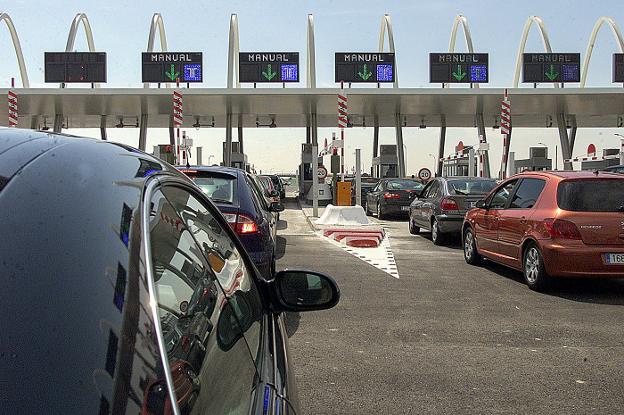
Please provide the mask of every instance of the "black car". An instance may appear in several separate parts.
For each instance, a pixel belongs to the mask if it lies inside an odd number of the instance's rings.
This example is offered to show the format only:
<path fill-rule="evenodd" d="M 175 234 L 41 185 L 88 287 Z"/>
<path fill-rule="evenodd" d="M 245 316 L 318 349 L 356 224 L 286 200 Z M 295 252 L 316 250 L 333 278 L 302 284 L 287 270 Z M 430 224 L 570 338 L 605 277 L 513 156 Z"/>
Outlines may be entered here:
<path fill-rule="evenodd" d="M 250 174 L 241 169 L 215 166 L 206 167 L 200 166 L 178 167 L 178 169 L 191 178 L 202 191 L 207 196 L 216 204 L 237 234 L 256 265 L 263 275 L 269 278 L 275 271 L 276 234 L 278 215 L 283 209 L 282 204 L 269 204 L 264 196 L 263 189 L 259 188 Z"/>
<path fill-rule="evenodd" d="M 214 204 L 183 175 L 170 166 L 138 150 L 110 142 L 14 129 L 0 129 L 0 258 L 2 265 L 2 334 L 0 338 L 2 386 L 2 413 L 19 414 L 233 414 L 294 414 L 299 408 L 282 316 L 284 310 L 301 311 L 330 308 L 338 302 L 339 292 L 331 277 L 308 271 L 295 270 L 278 272 L 269 282 L 262 278 L 237 237 Z"/>
<path fill-rule="evenodd" d="M 275 175 L 268 175 L 273 183 L 274 188 L 279 192 L 279 196 L 282 200 L 286 198 L 285 186 L 279 176 Z"/>
<path fill-rule="evenodd" d="M 415 196 L 424 186 L 424 185 L 418 181 L 409 179 L 386 178 L 388 179 L 381 179 L 374 188 L 367 193 L 365 210 L 368 215 L 376 213 L 380 220 L 389 214 L 407 214 L 411 203 Z"/>
<path fill-rule="evenodd" d="M 431 180 L 412 202 L 409 209 L 409 230 L 411 234 L 418 234 L 421 229 L 430 230 L 433 243 L 439 245 L 443 243 L 447 236 L 454 235 L 459 239 L 462 230 L 462 226 L 466 212 L 475 206 L 476 202 L 481 199 L 493 189 L 497 184 L 494 179 L 471 177 L 439 177 Z"/>

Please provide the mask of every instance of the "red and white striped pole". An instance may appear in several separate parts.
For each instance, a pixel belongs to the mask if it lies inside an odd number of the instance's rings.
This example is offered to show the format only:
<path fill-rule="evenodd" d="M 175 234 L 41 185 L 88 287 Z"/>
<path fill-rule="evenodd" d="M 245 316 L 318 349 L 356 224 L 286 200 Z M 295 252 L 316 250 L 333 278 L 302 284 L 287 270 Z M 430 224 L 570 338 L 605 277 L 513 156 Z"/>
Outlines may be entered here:
<path fill-rule="evenodd" d="M 17 94 L 10 90 L 8 92 L 8 102 L 7 100 L 8 108 L 8 127 L 17 127 L 18 123 L 18 103 Z"/>
<path fill-rule="evenodd" d="M 173 90 L 173 124 L 176 129 L 176 164 L 179 164 L 181 159 L 180 156 L 180 128 L 183 124 L 183 97 L 182 93 L 178 90 Z M 179 79 L 177 79 L 176 82 L 177 87 L 179 87 Z"/>
<path fill-rule="evenodd" d="M 503 153 L 502 157 L 501 170 L 499 176 L 500 179 L 506 179 L 507 173 L 507 166 L 509 150 L 509 140 L 511 125 L 511 105 L 508 96 L 508 92 L 506 88 L 504 91 L 504 98 L 501 104 L 501 134 L 503 134 Z"/>
<path fill-rule="evenodd" d="M 340 83 L 340 91 L 338 95 L 338 125 L 340 129 L 342 146 L 341 149 L 341 171 L 342 181 L 346 180 L 345 179 L 344 162 L 344 157 L 345 137 L 344 130 L 347 126 L 348 122 L 348 103 L 347 96 L 344 91 L 344 83 L 342 80 Z"/>

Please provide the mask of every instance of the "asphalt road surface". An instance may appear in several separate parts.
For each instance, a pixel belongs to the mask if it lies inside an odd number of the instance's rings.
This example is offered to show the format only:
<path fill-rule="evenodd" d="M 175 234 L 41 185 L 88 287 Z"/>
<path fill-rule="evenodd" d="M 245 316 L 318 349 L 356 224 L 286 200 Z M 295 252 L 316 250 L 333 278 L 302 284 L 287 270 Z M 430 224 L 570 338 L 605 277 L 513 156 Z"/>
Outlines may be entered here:
<path fill-rule="evenodd" d="M 624 280 L 591 281 L 563 280 L 547 294 L 534 293 L 524 285 L 520 274 L 492 264 L 476 267 L 465 264 L 459 243 L 445 247 L 433 246 L 427 234 L 415 236 L 409 234 L 405 220 L 380 221 L 388 232 L 401 279 L 396 279 L 341 250 L 314 234 L 295 203 L 288 201 L 280 223 L 278 268 L 303 267 L 328 273 L 338 281 L 342 295 L 339 305 L 332 310 L 301 314 L 301 320 L 292 319 L 290 344 L 303 412 L 310 414 L 623 414 L 624 408 Z"/>

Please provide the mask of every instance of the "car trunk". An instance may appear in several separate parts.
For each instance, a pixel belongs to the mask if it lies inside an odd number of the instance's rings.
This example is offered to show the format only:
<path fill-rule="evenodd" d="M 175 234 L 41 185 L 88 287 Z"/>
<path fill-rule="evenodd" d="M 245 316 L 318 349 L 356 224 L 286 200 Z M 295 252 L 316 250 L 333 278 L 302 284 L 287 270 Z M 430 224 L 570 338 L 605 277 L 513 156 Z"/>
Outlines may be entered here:
<path fill-rule="evenodd" d="M 466 195 L 457 195 L 447 196 L 446 199 L 454 201 L 458 207 L 459 213 L 464 214 L 469 210 L 475 207 L 476 202 L 482 199 L 486 195 L 480 194 L 470 194 Z"/>
<path fill-rule="evenodd" d="M 386 198 L 386 202 L 389 204 L 402 205 L 409 205 L 416 195 L 418 191 L 416 190 L 390 189 L 385 192 L 387 194 L 397 195 L 399 197 L 394 197 Z"/>
<path fill-rule="evenodd" d="M 588 245 L 624 245 L 624 178 L 598 177 L 594 179 L 570 180 L 562 181 L 559 185 L 557 196 L 557 201 L 561 211 L 556 219 L 565 220 L 573 223 L 579 231 L 582 241 Z"/>

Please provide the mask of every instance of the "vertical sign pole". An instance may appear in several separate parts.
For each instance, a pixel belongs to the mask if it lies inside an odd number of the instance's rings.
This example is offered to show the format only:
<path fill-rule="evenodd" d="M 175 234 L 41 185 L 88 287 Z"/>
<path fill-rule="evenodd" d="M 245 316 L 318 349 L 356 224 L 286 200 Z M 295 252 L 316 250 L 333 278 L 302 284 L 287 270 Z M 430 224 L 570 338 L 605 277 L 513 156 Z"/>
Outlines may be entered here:
<path fill-rule="evenodd" d="M 362 206 L 361 193 L 361 149 L 355 149 L 355 182 L 356 188 L 355 186 L 356 205 Z"/>
<path fill-rule="evenodd" d="M 341 179 L 344 183 L 345 178 L 344 165 L 344 151 L 345 145 L 344 128 L 341 128 L 341 139 L 342 143 L 341 152 L 341 173 L 342 179 Z M 344 95 L 344 84 L 341 80 L 341 95 L 345 96 Z M 347 119 L 348 121 L 348 116 Z"/>
<path fill-rule="evenodd" d="M 621 142 L 620 154 L 619 155 L 620 160 L 620 164 L 624 164 L 624 139 L 621 138 L 620 140 Z"/>
<path fill-rule="evenodd" d="M 318 145 L 314 145 L 312 148 L 312 191 L 313 213 L 313 217 L 318 217 Z"/>

